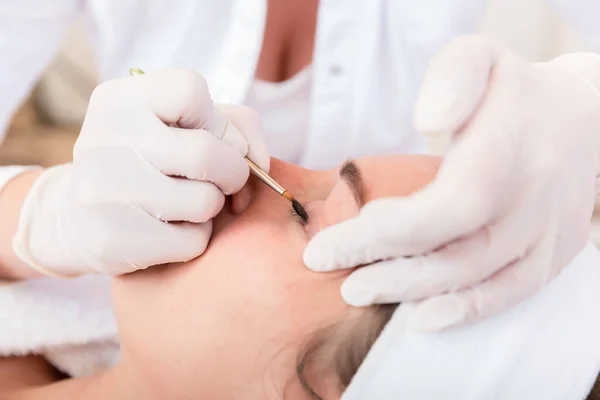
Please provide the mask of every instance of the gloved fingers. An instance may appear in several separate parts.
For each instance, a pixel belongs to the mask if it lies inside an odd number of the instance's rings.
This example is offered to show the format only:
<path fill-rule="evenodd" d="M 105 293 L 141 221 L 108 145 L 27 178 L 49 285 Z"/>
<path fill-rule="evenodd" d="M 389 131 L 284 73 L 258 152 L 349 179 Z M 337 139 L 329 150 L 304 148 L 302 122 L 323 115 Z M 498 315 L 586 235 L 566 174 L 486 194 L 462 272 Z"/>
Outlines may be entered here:
<path fill-rule="evenodd" d="M 499 179 L 498 174 L 505 175 L 505 171 L 490 171 L 495 167 L 495 156 L 476 153 L 471 158 L 474 165 L 463 159 L 462 166 L 459 159 L 447 159 L 436 179 L 430 185 L 408 197 L 398 198 L 384 198 L 371 201 L 362 208 L 358 217 L 327 228 L 313 237 L 304 252 L 304 262 L 308 268 L 321 271 L 353 267 L 388 258 L 417 255 L 430 252 L 462 237 L 470 235 L 491 221 L 498 208 L 495 203 L 498 201 L 497 190 L 506 190 L 505 184 L 499 187 L 504 176 Z M 446 167 L 449 171 L 444 173 Z"/>
<path fill-rule="evenodd" d="M 465 35 L 457 38 L 450 42 L 431 62 L 424 76 L 415 107 L 414 118 L 414 125 L 417 131 L 425 135 L 450 134 L 456 131 L 468 121 L 475 112 L 484 95 L 489 83 L 489 77 L 497 58 L 498 45 L 483 37 L 472 35 Z"/>
<path fill-rule="evenodd" d="M 463 36 L 453 41 L 432 64 L 430 71 L 424 80 L 420 104 L 417 108 L 415 119 L 416 127 L 423 133 L 434 133 L 444 132 L 450 135 L 457 135 L 433 183 L 412 198 L 413 212 L 405 211 L 409 216 L 400 229 L 410 229 L 413 244 L 410 248 L 411 253 L 427 252 L 472 233 L 495 220 L 509 202 L 513 201 L 513 194 L 522 189 L 518 159 L 520 144 L 506 138 L 518 137 L 513 130 L 519 129 L 519 118 L 506 113 L 519 88 L 512 82 L 496 85 L 491 84 L 495 76 L 505 74 L 514 76 L 525 64 L 501 46 L 487 39 L 476 36 Z"/>
<path fill-rule="evenodd" d="M 99 273 L 109 273 L 113 275 L 119 275 L 156 265 L 188 261 L 198 256 L 204 252 L 210 239 L 212 231 L 212 221 L 200 224 L 183 222 L 179 223 L 158 223 L 150 216 L 144 216 L 143 220 L 137 221 L 146 229 L 137 229 L 135 240 L 121 235 L 117 232 L 104 232 L 105 234 L 92 236 L 95 240 L 91 249 L 92 262 L 91 269 Z"/>
<path fill-rule="evenodd" d="M 381 224 L 395 224 L 394 231 L 397 255 L 414 255 L 429 252 L 469 235 L 498 219 L 511 202 L 516 200 L 514 196 L 526 189 L 523 176 L 524 172 L 519 170 L 518 156 L 519 152 L 515 144 L 505 138 L 510 136 L 514 127 L 507 123 L 496 124 L 501 118 L 494 116 L 495 110 L 481 110 L 469 124 L 447 154 L 434 181 L 418 192 L 404 199 L 395 210 L 389 209 L 388 223 L 382 216 Z M 376 201 L 365 206 L 359 217 L 366 219 L 377 206 Z"/>
<path fill-rule="evenodd" d="M 193 259 L 204 253 L 210 240 L 212 229 L 212 219 L 206 222 L 199 224 L 182 222 L 165 224 L 161 228 L 162 232 L 159 233 L 155 230 L 150 230 L 143 234 L 143 239 L 137 240 L 140 245 L 139 251 L 135 251 L 135 254 L 147 254 L 152 258 L 140 263 L 139 268 L 144 268 L 148 266 L 157 265 L 175 262 L 185 262 Z M 127 244 L 131 246 L 132 242 Z"/>
<path fill-rule="evenodd" d="M 514 139 L 522 137 L 519 131 L 522 127 L 522 115 L 514 113 L 514 100 L 519 99 L 520 89 L 518 78 L 528 66 L 504 47 L 484 38 L 473 36 L 464 36 L 453 41 L 432 64 L 431 71 L 424 80 L 422 99 L 417 108 L 415 122 L 418 130 L 424 133 L 445 132 L 455 137 L 452 146 L 445 158 L 434 182 L 417 196 L 412 196 L 418 203 L 413 204 L 417 210 L 404 225 L 414 233 L 411 240 L 422 243 L 421 250 L 425 252 L 471 233 L 491 222 L 513 199 L 513 194 L 525 189 L 522 166 L 518 161 L 521 154 L 521 144 Z M 439 229 L 427 238 L 433 227 L 428 225 L 437 225 Z"/>
<path fill-rule="evenodd" d="M 183 129 L 166 127 L 162 128 L 147 134 L 153 138 L 142 138 L 135 143 L 136 148 L 143 154 L 144 158 L 165 175 L 184 177 L 192 180 L 212 182 L 227 195 L 237 192 L 243 187 L 249 177 L 249 169 L 243 158 L 237 151 L 208 132 L 200 129 Z"/>
<path fill-rule="evenodd" d="M 419 300 L 446 292 L 452 292 L 481 282 L 512 261 L 521 258 L 531 246 L 539 240 L 547 226 L 547 217 L 552 200 L 540 205 L 534 192 L 528 192 L 521 202 L 509 213 L 472 234 L 450 243 L 432 252 L 408 258 L 401 258 L 362 267 L 354 272 L 347 278 L 342 287 L 343 298 L 351 305 L 368 305 L 381 302 L 395 302 Z"/>
<path fill-rule="evenodd" d="M 179 262 L 184 262 L 189 261 L 203 254 L 209 243 L 212 233 L 212 228 L 213 224 L 212 220 L 207 220 L 206 222 L 199 224 L 187 223 L 171 224 L 174 231 L 180 233 L 173 235 L 172 240 L 173 247 L 178 249 L 177 253 L 179 257 L 169 257 Z"/>
<path fill-rule="evenodd" d="M 342 296 L 347 303 L 354 306 L 365 306 L 382 303 L 391 303 L 420 300 L 443 293 L 459 290 L 482 281 L 513 260 L 518 258 L 524 254 L 524 249 L 531 245 L 531 240 L 520 241 L 516 236 L 521 236 L 510 228 L 496 233 L 500 227 L 485 227 L 471 236 L 452 243 L 434 252 L 419 256 L 382 261 L 372 265 L 363 266 L 352 273 L 342 284 Z"/>
<path fill-rule="evenodd" d="M 170 262 L 185 262 L 194 259 L 203 253 L 208 245 L 212 232 L 212 220 L 208 220 L 207 222 L 199 224 L 182 222 L 182 223 L 168 224 L 170 232 L 163 235 L 156 235 L 157 242 L 165 238 L 170 238 L 167 242 L 163 242 L 162 246 L 169 245 L 172 250 L 166 256 L 163 263 Z M 154 244 L 158 246 L 159 242 Z"/>
<path fill-rule="evenodd" d="M 406 198 L 381 198 L 370 202 L 361 209 L 359 216 L 329 227 L 318 233 L 309 241 L 304 253 L 304 263 L 310 269 L 316 271 L 329 271 L 353 267 L 391 258 L 417 255 L 432 251 L 455 238 L 461 231 L 454 233 L 451 228 L 456 229 L 458 215 L 457 211 L 444 202 L 450 198 L 447 193 L 435 195 L 437 188 L 433 185 Z M 433 194 L 427 193 L 433 190 Z"/>
<path fill-rule="evenodd" d="M 138 194 L 138 203 L 146 212 L 159 220 L 167 222 L 178 221 L 185 221 L 195 223 L 201 223 L 206 222 L 215 217 L 222 210 L 225 200 L 225 196 L 213 183 L 178 178 L 161 176 L 160 182 L 149 188 Z"/>
<path fill-rule="evenodd" d="M 167 125 L 177 126 L 187 129 L 202 129 L 213 131 L 222 132 L 226 124 L 226 120 L 219 119 L 205 79 L 201 74 L 190 69 L 172 68 L 146 72 L 142 75 L 128 78 L 140 95 L 146 98 L 156 115 Z"/>
<path fill-rule="evenodd" d="M 146 95 L 151 106 L 156 114 L 166 125 L 175 126 L 185 129 L 204 129 L 230 145 L 244 156 L 248 150 L 247 144 L 243 136 L 236 127 L 228 123 L 228 119 L 218 112 L 211 97 L 206 81 L 203 76 L 195 71 L 187 69 L 165 69 L 151 72 L 133 78 L 138 90 Z"/>
<path fill-rule="evenodd" d="M 310 240 L 303 254 L 304 264 L 311 270 L 324 272 L 354 267 L 390 257 L 394 252 L 395 235 L 392 240 L 384 237 L 387 232 L 382 232 L 385 227 L 378 218 L 371 215 L 371 219 L 357 217 L 329 227 L 318 233 Z M 396 209 L 402 199 L 396 199 L 390 200 L 382 199 L 375 201 L 380 203 L 379 209 L 381 216 L 385 215 L 385 209 Z M 396 218 L 387 215 L 386 218 Z"/>
<path fill-rule="evenodd" d="M 421 300 L 425 298 L 449 291 L 455 291 L 465 287 L 472 281 L 478 282 L 506 264 L 498 265 L 486 259 L 491 259 L 488 246 L 489 231 L 485 229 L 465 240 L 469 243 L 453 243 L 438 251 L 424 255 L 406 258 L 398 258 L 379 262 L 361 267 L 348 276 L 342 285 L 342 296 L 347 303 L 353 306 L 366 306 L 374 304 Z M 454 251 L 457 247 L 465 249 L 465 253 Z"/>
<path fill-rule="evenodd" d="M 552 248 L 548 248 L 543 244 L 539 243 L 522 258 L 511 263 L 481 284 L 474 287 L 453 293 L 444 294 L 424 301 L 417 306 L 409 321 L 409 326 L 414 329 L 424 331 L 438 331 L 453 326 L 477 320 L 497 313 L 506 310 L 515 305 L 540 289 L 550 278 L 547 273 L 547 268 L 552 262 Z"/>
<path fill-rule="evenodd" d="M 247 141 L 247 156 L 266 172 L 269 172 L 270 162 L 270 157 L 263 136 L 263 131 L 260 116 L 254 109 L 246 106 L 241 106 L 220 104 L 216 104 L 217 111 L 229 119 L 230 123 L 234 125 Z M 226 138 L 221 139 L 227 142 Z"/>
<path fill-rule="evenodd" d="M 430 278 L 432 271 L 437 269 L 431 264 L 416 265 L 412 258 L 398 258 L 390 260 L 380 261 L 374 264 L 360 267 L 354 271 L 346 278 L 341 287 L 341 294 L 345 302 L 352 306 L 359 307 L 368 306 L 374 304 L 384 304 L 401 302 L 412 298 L 414 292 L 419 293 L 435 292 L 435 288 L 432 288 Z M 412 274 L 410 286 L 406 285 L 403 278 Z"/>

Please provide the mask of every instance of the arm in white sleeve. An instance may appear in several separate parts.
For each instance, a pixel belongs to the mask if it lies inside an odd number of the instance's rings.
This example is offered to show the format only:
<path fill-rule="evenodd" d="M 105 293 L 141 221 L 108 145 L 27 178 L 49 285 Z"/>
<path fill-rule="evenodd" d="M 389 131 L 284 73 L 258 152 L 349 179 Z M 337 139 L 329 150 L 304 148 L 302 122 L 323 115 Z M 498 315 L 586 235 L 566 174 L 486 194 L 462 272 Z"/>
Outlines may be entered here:
<path fill-rule="evenodd" d="M 49 63 L 58 50 L 65 32 L 70 27 L 82 8 L 79 0 L 30 0 L 26 1 L 0 1 L 0 133 L 4 134 L 14 113 L 28 94 L 43 70 Z"/>
<path fill-rule="evenodd" d="M 548 0 L 549 4 L 570 24 L 579 31 L 590 50 L 600 54 L 600 26 L 599 22 L 600 10 L 600 1 L 596 0 Z"/>
<path fill-rule="evenodd" d="M 26 1 L 0 1 L 0 143 L 3 138 L 14 114 L 29 93 L 43 71 L 57 51 L 64 35 L 83 8 L 82 0 L 28 0 Z M 16 230 L 18 215 L 22 198 L 19 187 L 26 188 L 31 183 L 23 184 L 26 180 L 31 180 L 32 175 L 16 183 L 13 188 L 9 188 L 16 177 L 32 167 L 14 166 L 0 167 L 0 279 L 13 276 L 4 271 L 19 269 L 20 262 L 12 252 L 12 239 Z"/>

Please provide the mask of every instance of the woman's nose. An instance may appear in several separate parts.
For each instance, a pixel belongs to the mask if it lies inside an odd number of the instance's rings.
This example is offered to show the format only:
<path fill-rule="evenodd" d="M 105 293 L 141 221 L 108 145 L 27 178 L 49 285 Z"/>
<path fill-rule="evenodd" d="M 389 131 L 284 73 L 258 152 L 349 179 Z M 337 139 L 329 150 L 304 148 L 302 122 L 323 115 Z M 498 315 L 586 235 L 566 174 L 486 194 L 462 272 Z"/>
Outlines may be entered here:
<path fill-rule="evenodd" d="M 292 196 L 301 202 L 313 200 L 323 195 L 331 186 L 328 178 L 330 174 L 311 170 L 283 161 L 276 159 L 271 159 L 271 167 L 269 173 L 272 178 L 276 181 Z M 265 190 L 272 190 L 263 185 Z"/>
<path fill-rule="evenodd" d="M 274 190 L 269 186 L 256 177 L 250 175 L 247 183 L 240 191 L 232 195 L 229 203 L 230 211 L 234 214 L 240 214 L 245 211 L 254 200 L 263 194 L 270 195 L 274 195 Z M 301 168 L 281 161 L 276 159 L 271 159 L 269 174 L 275 181 L 284 187 L 290 194 L 292 189 L 288 185 L 292 185 L 295 189 L 298 185 L 298 180 L 301 176 L 300 172 Z"/>

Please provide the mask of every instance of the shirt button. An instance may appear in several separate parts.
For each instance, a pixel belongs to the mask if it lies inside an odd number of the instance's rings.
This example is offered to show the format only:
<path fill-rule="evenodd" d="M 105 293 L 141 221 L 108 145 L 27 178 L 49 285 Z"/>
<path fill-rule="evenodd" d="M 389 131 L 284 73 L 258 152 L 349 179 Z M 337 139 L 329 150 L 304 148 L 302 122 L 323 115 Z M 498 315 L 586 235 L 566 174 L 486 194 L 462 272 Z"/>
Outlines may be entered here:
<path fill-rule="evenodd" d="M 340 65 L 334 64 L 329 67 L 329 71 L 330 75 L 335 76 L 339 76 L 343 73 L 343 69 Z"/>

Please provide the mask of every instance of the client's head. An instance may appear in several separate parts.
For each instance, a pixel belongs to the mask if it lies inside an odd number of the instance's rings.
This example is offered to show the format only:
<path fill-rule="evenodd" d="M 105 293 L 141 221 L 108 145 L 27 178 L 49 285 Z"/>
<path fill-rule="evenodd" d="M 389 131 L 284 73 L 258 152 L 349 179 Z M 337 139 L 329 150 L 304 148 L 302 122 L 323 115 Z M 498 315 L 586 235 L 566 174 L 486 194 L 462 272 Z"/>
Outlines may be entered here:
<path fill-rule="evenodd" d="M 291 204 L 252 178 L 242 191 L 234 196 L 214 222 L 214 235 L 208 248 L 202 256 L 189 262 L 155 268 L 115 279 L 113 292 L 122 345 L 122 363 L 116 368 L 128 377 L 128 382 L 143 382 L 145 388 L 130 388 L 146 398 L 277 399 L 298 399 L 339 398 L 394 310 L 394 305 L 357 308 L 347 307 L 340 295 L 340 285 L 350 272 L 317 273 L 309 271 L 302 263 L 302 253 L 309 239 L 322 229 L 357 215 L 362 204 L 381 197 L 408 195 L 428 183 L 438 170 L 439 158 L 424 156 L 389 156 L 362 158 L 331 171 L 311 171 L 273 160 L 270 173 L 305 205 L 310 218 L 306 223 L 292 213 Z"/>

